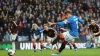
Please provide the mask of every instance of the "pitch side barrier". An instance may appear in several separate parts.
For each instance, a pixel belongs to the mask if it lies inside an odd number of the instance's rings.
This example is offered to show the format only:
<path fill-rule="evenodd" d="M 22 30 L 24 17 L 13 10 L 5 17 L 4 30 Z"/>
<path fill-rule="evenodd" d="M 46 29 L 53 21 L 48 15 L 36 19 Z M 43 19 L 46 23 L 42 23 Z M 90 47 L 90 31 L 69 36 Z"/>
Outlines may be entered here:
<path fill-rule="evenodd" d="M 33 46 L 32 42 L 28 41 L 29 42 L 15 42 L 16 48 L 18 50 L 32 50 L 33 49 L 32 46 Z M 0 50 L 5 50 L 13 48 L 12 47 L 12 43 L 10 42 L 0 42 Z M 92 48 L 96 48 L 95 47 L 94 43 L 75 43 L 78 48 L 91 48 L 92 45 Z M 36 43 L 36 49 L 40 49 L 40 43 Z M 69 45 L 66 45 L 66 49 L 69 49 Z M 61 43 L 58 43 L 58 47 L 62 46 L 61 45 Z M 56 45 L 52 46 L 56 49 L 57 49 L 57 46 Z M 43 43 L 45 45 L 48 43 Z M 46 49 L 45 47 L 44 49 Z"/>

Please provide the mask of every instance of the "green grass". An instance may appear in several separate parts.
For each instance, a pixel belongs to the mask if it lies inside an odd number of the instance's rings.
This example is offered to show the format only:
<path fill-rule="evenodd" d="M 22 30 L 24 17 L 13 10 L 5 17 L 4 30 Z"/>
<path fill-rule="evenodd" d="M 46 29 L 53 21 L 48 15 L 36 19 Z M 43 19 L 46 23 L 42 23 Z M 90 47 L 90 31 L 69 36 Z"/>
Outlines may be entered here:
<path fill-rule="evenodd" d="M 62 56 L 100 56 L 100 49 L 79 49 L 78 52 L 74 52 L 74 50 L 70 50 L 66 49 L 59 55 Z M 31 50 L 17 50 L 14 56 L 53 56 L 50 54 L 52 54 L 50 50 L 43 50 L 42 52 L 38 50 L 36 51 L 38 52 L 34 52 Z M 7 56 L 7 51 L 5 50 L 0 50 L 0 56 Z"/>

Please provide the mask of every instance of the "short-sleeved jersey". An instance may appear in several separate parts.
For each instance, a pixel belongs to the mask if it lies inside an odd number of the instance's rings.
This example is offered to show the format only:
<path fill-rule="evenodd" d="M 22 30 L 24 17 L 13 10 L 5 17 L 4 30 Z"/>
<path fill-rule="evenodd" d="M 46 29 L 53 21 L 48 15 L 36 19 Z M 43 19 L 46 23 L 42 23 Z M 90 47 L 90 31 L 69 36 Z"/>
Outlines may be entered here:
<path fill-rule="evenodd" d="M 43 30 L 43 35 L 48 36 L 52 38 L 55 37 L 56 33 L 55 35 L 55 30 L 51 28 L 49 28 L 47 32 L 47 30 Z"/>
<path fill-rule="evenodd" d="M 85 21 L 76 16 L 70 16 L 70 17 L 66 19 L 66 22 L 62 21 L 64 22 L 57 22 L 56 24 L 62 25 L 63 24 L 67 24 L 68 30 L 70 34 L 71 35 L 75 37 L 79 36 L 78 28 L 79 30 L 78 22 L 84 23 L 83 22 Z"/>
<path fill-rule="evenodd" d="M 41 32 L 42 34 L 41 29 L 42 28 L 38 27 L 37 30 L 36 30 L 32 28 L 31 31 L 31 36 L 35 37 L 34 36 L 34 33 L 36 35 L 40 35 L 41 37 Z"/>
<path fill-rule="evenodd" d="M 93 32 L 94 33 L 95 33 L 99 32 L 99 28 L 98 25 L 90 25 L 89 28 L 89 30 Z"/>
<path fill-rule="evenodd" d="M 89 26 L 89 30 L 93 32 L 94 33 L 95 33 L 99 32 L 99 28 L 98 25 L 94 24 L 96 25 L 91 25 Z M 95 35 L 98 36 L 100 35 L 100 34 L 97 34 L 99 35 Z"/>

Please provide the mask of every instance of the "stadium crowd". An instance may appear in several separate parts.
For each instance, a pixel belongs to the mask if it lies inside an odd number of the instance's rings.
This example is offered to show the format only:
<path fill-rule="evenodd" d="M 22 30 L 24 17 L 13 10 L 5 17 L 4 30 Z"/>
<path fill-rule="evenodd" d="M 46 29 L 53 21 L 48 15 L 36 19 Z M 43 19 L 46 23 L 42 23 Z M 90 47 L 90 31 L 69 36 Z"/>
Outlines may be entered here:
<path fill-rule="evenodd" d="M 13 25 L 12 24 L 13 21 L 17 23 L 17 29 L 14 29 L 14 31 L 17 31 L 19 37 L 23 39 L 19 41 L 29 41 L 30 41 L 31 37 L 30 39 L 30 31 L 32 27 L 32 24 L 36 23 L 37 24 L 42 28 L 43 28 L 43 24 L 49 22 L 47 21 L 55 22 L 62 21 L 62 18 L 63 20 L 65 14 L 64 14 L 66 10 L 71 10 L 73 15 L 76 15 L 80 17 L 85 20 L 85 25 L 81 25 L 80 23 L 80 30 L 79 28 L 80 34 L 80 38 L 82 41 L 86 41 L 88 37 L 87 37 L 88 35 L 87 30 L 90 23 L 90 20 L 93 19 L 95 20 L 99 27 L 100 27 L 100 0 L 0 0 L 0 41 L 2 42 L 11 41 L 11 30 L 13 29 L 11 29 Z M 59 26 L 55 25 L 51 27 L 55 28 L 58 32 L 59 34 L 61 31 L 60 27 L 61 28 L 65 26 Z M 16 39 L 18 41 L 20 40 Z"/>

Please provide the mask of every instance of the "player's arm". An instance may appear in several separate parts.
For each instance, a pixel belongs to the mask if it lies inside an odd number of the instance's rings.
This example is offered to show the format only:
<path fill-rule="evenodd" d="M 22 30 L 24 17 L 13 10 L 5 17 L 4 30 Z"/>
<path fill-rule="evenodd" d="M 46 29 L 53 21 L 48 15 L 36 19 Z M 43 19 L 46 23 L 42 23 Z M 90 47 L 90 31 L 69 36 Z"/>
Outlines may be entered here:
<path fill-rule="evenodd" d="M 84 20 L 82 20 L 79 16 L 78 19 L 79 22 L 84 24 Z"/>
<path fill-rule="evenodd" d="M 100 34 L 100 30 L 99 32 L 93 34 L 96 35 Z"/>
<path fill-rule="evenodd" d="M 39 34 L 42 39 L 43 37 L 43 32 L 41 28 L 39 27 L 38 26 L 39 33 L 41 34 Z"/>
<path fill-rule="evenodd" d="M 13 21 L 14 24 L 17 28 L 17 25 L 15 21 Z"/>
<path fill-rule="evenodd" d="M 65 20 L 63 21 L 54 23 L 48 22 L 50 25 L 56 25 L 54 24 L 59 25 L 61 26 L 68 23 L 66 22 L 69 20 Z"/>

